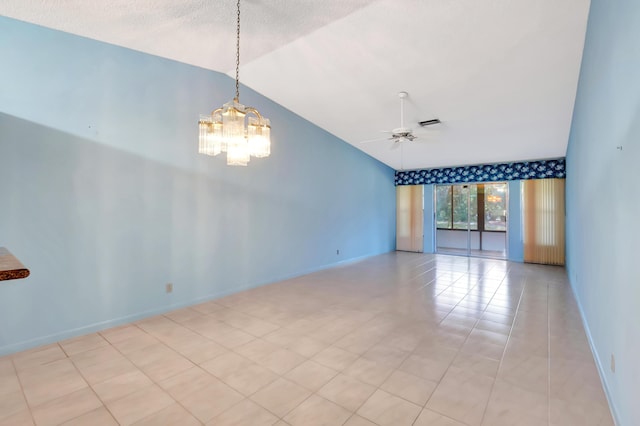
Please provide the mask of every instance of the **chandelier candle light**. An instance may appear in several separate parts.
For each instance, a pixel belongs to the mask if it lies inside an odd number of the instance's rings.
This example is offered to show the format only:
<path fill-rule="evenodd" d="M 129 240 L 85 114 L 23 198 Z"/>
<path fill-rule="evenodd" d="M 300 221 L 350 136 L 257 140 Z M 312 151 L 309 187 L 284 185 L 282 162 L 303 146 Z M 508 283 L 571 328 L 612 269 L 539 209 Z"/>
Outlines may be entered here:
<path fill-rule="evenodd" d="M 245 106 L 239 102 L 239 65 L 240 43 L 240 0 L 237 0 L 237 9 L 236 54 L 235 98 L 214 111 L 209 115 L 201 115 L 199 122 L 199 145 L 198 152 L 206 155 L 215 156 L 223 152 L 227 153 L 227 165 L 246 166 L 250 160 L 251 156 L 259 158 L 270 156 L 270 121 L 262 116 L 255 108 Z"/>

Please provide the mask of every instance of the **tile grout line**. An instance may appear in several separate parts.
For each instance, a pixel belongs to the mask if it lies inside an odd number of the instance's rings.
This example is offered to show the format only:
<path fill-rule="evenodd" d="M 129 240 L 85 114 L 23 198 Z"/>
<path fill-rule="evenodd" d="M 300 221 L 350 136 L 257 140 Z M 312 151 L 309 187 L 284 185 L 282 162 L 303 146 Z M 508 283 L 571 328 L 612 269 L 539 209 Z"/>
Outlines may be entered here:
<path fill-rule="evenodd" d="M 212 376 L 231 388 L 235 391 L 240 393 L 243 397 L 243 401 L 238 401 L 237 403 L 232 405 L 213 418 L 220 416 L 245 400 L 248 400 L 256 404 L 269 412 L 274 415 L 280 420 L 284 422 L 284 418 L 293 411 L 314 395 L 327 400 L 321 396 L 317 394 L 317 391 L 310 391 L 310 395 L 298 404 L 293 407 L 282 416 L 280 416 L 270 410 L 266 407 L 264 407 L 252 399 L 251 400 L 251 396 L 254 395 L 268 386 L 277 380 L 277 379 L 263 386 L 255 391 L 249 395 L 245 395 L 241 393 L 228 383 L 221 378 L 217 376 L 212 374 L 207 371 L 207 373 L 212 375 Z M 243 355 L 236 352 L 234 348 L 224 347 L 236 355 L 246 359 L 253 364 L 260 365 L 253 360 L 248 358 Z M 268 370 L 272 372 L 280 379 L 291 381 L 285 377 L 285 374 L 279 374 L 267 368 Z M 170 320 L 181 326 L 188 328 L 197 334 L 201 334 L 196 331 L 176 322 L 176 321 L 171 318 L 166 317 Z M 234 328 L 237 328 L 232 325 L 218 319 L 214 318 L 217 321 L 222 322 Z M 298 354 L 307 360 L 303 362 L 313 360 L 311 358 Z M 259 339 L 265 341 L 261 336 L 255 336 L 254 335 L 255 339 Z M 206 337 L 207 336 L 201 336 L 215 343 L 219 343 L 213 340 Z M 231 308 L 227 308 L 230 309 L 235 310 L 240 313 L 244 313 L 245 312 Z M 212 360 L 224 355 L 223 353 L 218 356 L 212 358 Z M 295 367 L 287 371 L 287 373 L 291 371 L 297 367 Z M 201 365 L 197 365 L 198 367 L 202 369 Z M 341 373 L 339 370 L 336 376 Z M 211 314 L 204 314 L 203 315 L 208 316 Z M 283 329 L 285 327 L 279 327 L 279 329 Z M 360 357 L 353 361 L 356 362 Z M 322 327 L 321 325 L 315 329 Z M 328 347 L 334 346 L 330 344 Z M 335 404 L 342 408 L 339 404 Z M 237 330 L 245 331 L 241 329 Z M 328 401 L 334 404 L 334 402 Z M 371 320 L 376 317 L 374 316 Z M 293 383 L 297 384 L 298 383 L 292 382 Z"/>
<path fill-rule="evenodd" d="M 171 398 L 177 404 L 199 421 L 201 424 L 205 424 L 198 419 L 179 401 L 166 391 L 140 367 L 131 361 L 127 355 L 122 352 L 119 348 L 114 345 L 105 337 L 101 335 L 101 337 L 107 341 L 109 345 L 135 367 L 137 371 L 146 377 L 151 383 L 159 388 Z M 152 337 L 165 346 L 172 350 L 174 349 L 170 347 L 143 328 L 139 327 L 137 323 L 130 323 L 129 326 L 137 328 L 142 332 Z M 97 396 L 105 408 L 118 424 L 121 424 L 119 422 L 109 408 L 106 402 L 98 395 Z M 168 407 L 166 407 L 137 420 L 134 424 L 154 415 Z M 134 391 L 113 400 L 112 402 L 118 401 L 131 395 L 138 391 Z M 108 379 L 106 379 L 96 384 L 105 382 L 119 376 L 118 375 Z M 162 380 L 165 380 L 173 377 L 181 373 L 177 373 Z M 121 341 L 133 339 L 137 337 L 126 338 Z M 190 359 L 184 357 L 184 358 L 193 363 Z M 89 384 L 89 386 L 93 389 L 93 385 Z M 145 349 L 143 347 L 137 350 Z M 174 352 L 179 353 L 174 350 Z"/>
<path fill-rule="evenodd" d="M 499 374 L 503 364 L 504 359 L 513 331 L 513 327 L 515 323 L 524 294 L 526 288 L 528 284 L 528 278 L 529 277 L 525 276 L 524 284 L 521 291 L 515 311 L 514 316 L 506 342 L 496 371 L 496 375 L 491 385 L 491 387 L 487 401 L 487 403 L 484 408 L 480 423 L 481 424 L 484 422 L 487 410 L 493 394 L 495 388 L 495 384 L 498 379 Z M 507 279 L 506 275 L 504 279 Z"/>
<path fill-rule="evenodd" d="M 82 373 L 77 367 L 71 358 L 69 358 L 72 363 L 74 367 L 85 381 L 89 387 L 96 396 L 102 405 L 112 418 L 119 424 L 120 423 L 112 411 L 108 406 L 106 402 L 101 398 L 93 388 L 93 385 L 89 383 Z M 134 363 L 123 353 L 107 339 L 101 334 L 97 332 L 112 348 L 121 355 L 129 362 L 142 374 L 149 379 L 151 383 L 159 387 L 157 383 L 150 377 L 138 366 Z M 139 327 L 134 322 L 129 325 L 139 329 L 146 334 L 150 335 L 147 331 Z M 113 402 L 120 400 L 129 396 L 138 391 L 133 391 L 128 394 L 114 400 Z M 102 383 L 115 377 L 120 376 L 118 375 L 111 378 L 104 380 L 96 384 Z M 169 396 L 176 402 L 178 402 L 170 394 Z M 144 419 L 140 419 L 135 422 L 137 422 Z M 130 339 L 124 339 L 125 341 Z"/>
<path fill-rule="evenodd" d="M 460 347 L 464 346 L 468 340 L 472 332 L 480 321 L 486 311 L 486 309 L 494 298 L 496 293 L 506 278 L 506 273 L 507 275 L 509 270 L 508 268 L 500 284 L 493 293 L 491 298 L 482 311 L 482 313 L 479 318 L 477 318 L 471 330 Z M 438 382 L 438 384 L 423 406 L 423 410 L 424 410 L 436 391 L 442 380 L 446 375 L 459 353 L 460 349 L 459 348 L 458 352 L 447 368 Z M 495 381 L 497 378 L 497 371 L 496 376 L 493 380 L 491 391 L 489 393 L 489 398 L 487 401 L 487 405 L 485 405 L 485 410 L 483 411 L 483 415 L 481 421 L 482 422 L 487 407 L 489 402 Z M 477 283 L 462 297 L 461 301 L 468 296 L 470 292 L 478 286 Z M 460 302 L 458 302 L 450 312 L 447 316 L 440 321 L 440 323 L 445 320 L 448 315 L 458 306 Z M 464 278 L 464 274 L 463 276 L 457 279 L 452 283 L 450 287 L 457 281 Z M 503 351 L 503 357 L 507 346 L 509 338 L 508 338 Z M 513 328 L 513 324 L 511 325 L 509 337 Z M 519 300 L 518 305 L 519 307 L 520 300 L 522 296 L 522 292 Z M 482 274 L 478 280 L 479 282 L 482 276 Z M 439 412 L 438 412 L 440 415 L 445 415 Z M 515 320 L 515 313 L 514 315 L 514 322 Z M 467 272 L 465 275 L 469 275 Z M 516 309 L 516 315 L 517 313 L 517 307 Z M 458 421 L 460 420 L 455 420 Z"/>
<path fill-rule="evenodd" d="M 65 355 L 65 359 L 69 360 L 74 369 L 97 399 L 113 419 L 117 422 L 116 418 L 111 411 L 104 402 L 95 391 L 92 386 L 78 368 L 72 358 L 60 343 L 60 342 L 55 343 Z M 64 420 L 66 422 L 73 420 L 99 408 L 99 407 L 80 414 L 74 417 Z M 53 400 L 67 396 L 83 389 L 78 389 L 77 391 L 72 391 Z M 110 345 L 112 344 L 106 340 L 102 335 L 97 332 L 92 334 L 98 335 L 103 339 Z M 92 348 L 77 353 L 73 355 L 75 355 L 92 350 L 98 349 L 100 348 Z M 46 402 L 42 404 L 40 405 L 46 404 Z M 34 419 L 34 425 L 35 423 L 35 417 Z"/>
<path fill-rule="evenodd" d="M 365 404 L 373 394 L 374 394 L 379 390 L 388 393 L 383 389 L 381 387 L 398 368 L 389 368 L 392 370 L 384 379 L 380 385 L 375 386 L 375 390 L 366 398 L 361 402 L 357 408 L 353 411 L 351 415 L 343 424 L 349 421 L 350 418 L 358 414 L 357 413 Z M 392 331 L 386 334 L 372 345 L 369 349 L 377 345 L 388 336 L 394 332 Z M 340 374 L 344 374 L 350 377 L 359 382 L 364 384 L 371 385 L 371 384 L 363 382 L 356 378 L 345 373 L 344 373 L 345 369 L 337 373 Z M 420 407 L 419 405 L 407 400 L 401 396 L 395 394 L 389 393 L 392 395 L 414 405 Z M 415 352 L 415 349 L 411 351 L 408 351 L 401 364 Z M 363 357 L 363 354 L 361 354 L 349 365 L 352 365 L 360 359 L 364 359 L 368 361 L 368 359 Z M 413 425 L 421 413 L 424 408 L 424 404 L 420 410 L 417 414 L 415 419 L 412 422 Z M 375 318 L 383 314 L 382 313 L 377 314 L 367 322 L 371 321 Z M 426 379 L 420 377 L 410 373 L 406 373 L 412 376 L 420 378 L 426 381 Z M 376 423 L 369 418 L 363 417 L 367 420 L 374 424 L 379 425 Z M 436 278 L 423 286 L 421 287 L 425 287 L 431 284 Z M 416 277 L 407 280 L 409 282 L 415 279 Z M 433 268 L 428 270 L 430 271 L 436 268 Z M 428 271 L 425 271 L 422 275 Z M 334 346 L 333 344 L 329 346 Z M 375 362 L 374 360 L 370 362 Z M 317 395 L 321 397 L 321 395 Z M 339 404 L 335 404 L 339 406 Z M 340 406 L 343 408 L 347 408 Z"/>
<path fill-rule="evenodd" d="M 92 385 L 91 385 L 80 371 L 71 358 L 69 356 L 69 359 L 74 368 L 77 372 L 83 379 L 86 383 L 88 387 L 91 391 L 96 397 L 101 404 L 113 419 L 119 424 L 119 423 L 115 416 L 106 404 L 100 397 L 94 389 Z M 86 414 L 87 412 L 82 414 L 71 419 L 65 420 L 65 422 L 72 420 Z M 110 345 L 112 344 L 107 341 Z M 88 412 L 93 411 L 92 409 Z M 103 339 L 105 338 L 101 336 Z"/>
<path fill-rule="evenodd" d="M 250 395 L 244 395 L 224 380 L 208 371 L 199 364 L 194 362 L 159 339 L 154 335 L 139 327 L 144 332 L 155 338 L 161 343 L 191 362 L 194 366 L 189 368 L 198 368 L 210 375 L 215 379 L 228 386 L 236 392 L 243 396 L 243 399 L 233 404 L 212 418 L 207 421 L 208 422 L 230 410 L 245 400 L 249 400 L 270 412 L 269 410 L 252 400 L 250 396 L 258 392 L 273 383 L 275 380 L 258 389 Z M 173 322 L 177 325 L 190 330 L 195 333 L 208 340 L 219 345 L 229 352 L 230 352 L 245 359 L 253 364 L 259 365 L 254 361 L 237 352 L 233 349 L 225 346 L 205 336 L 190 328 L 179 323 L 171 318 L 162 315 L 160 315 Z M 141 368 L 136 365 L 136 368 L 139 370 L 149 378 L 151 382 L 157 385 L 165 392 L 179 405 L 194 418 L 203 425 L 206 423 L 197 418 L 194 413 L 182 404 L 182 402 L 174 397 L 150 377 L 147 376 Z M 222 353 L 204 362 L 212 361 L 227 354 L 226 353 Z M 157 414 L 160 410 L 137 421 L 138 422 Z M 179 372 L 174 375 L 168 377 L 162 380 L 166 380 L 175 377 L 183 372 Z M 186 396 L 191 396 L 200 390 L 195 390 Z M 199 313 L 203 316 L 210 316 L 211 313 Z M 272 371 L 279 378 L 283 378 L 282 376 Z M 273 413 L 278 419 L 283 420 L 277 414 Z M 219 322 L 223 322 L 214 317 L 210 317 Z M 128 359 L 124 353 L 123 356 Z M 229 324 L 225 324 L 235 328 Z"/>
<path fill-rule="evenodd" d="M 23 398 L 30 417 L 33 422 L 34 426 L 36 423 L 35 424 L 35 419 L 33 416 L 32 408 L 28 401 L 26 397 L 26 393 L 24 389 L 24 386 L 21 379 L 19 373 L 18 375 L 18 370 L 15 364 L 14 358 L 12 355 L 10 359 L 11 360 L 11 364 L 19 384 L 22 395 Z"/>

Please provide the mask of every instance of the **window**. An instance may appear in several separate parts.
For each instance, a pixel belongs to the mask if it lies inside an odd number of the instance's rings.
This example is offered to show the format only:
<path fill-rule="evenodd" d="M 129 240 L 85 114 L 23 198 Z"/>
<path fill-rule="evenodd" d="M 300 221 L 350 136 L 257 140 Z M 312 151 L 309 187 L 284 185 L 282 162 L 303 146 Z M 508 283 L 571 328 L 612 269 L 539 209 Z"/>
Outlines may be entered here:
<path fill-rule="evenodd" d="M 438 229 L 462 229 L 466 230 L 468 227 L 473 230 L 478 230 L 478 218 L 477 185 L 438 185 L 436 188 L 436 220 Z"/>
<path fill-rule="evenodd" d="M 436 221 L 438 229 L 496 231 L 502 232 L 506 231 L 507 198 L 507 183 L 489 183 L 487 184 L 452 185 L 436 185 Z"/>
<path fill-rule="evenodd" d="M 452 229 L 452 202 L 451 197 L 452 189 L 451 185 L 442 186 L 438 185 L 436 188 L 436 220 L 438 229 Z"/>
<path fill-rule="evenodd" d="M 490 231 L 506 231 L 506 219 L 507 203 L 506 196 L 506 183 L 496 183 L 494 184 L 484 184 L 484 208 L 485 214 L 484 229 Z"/>

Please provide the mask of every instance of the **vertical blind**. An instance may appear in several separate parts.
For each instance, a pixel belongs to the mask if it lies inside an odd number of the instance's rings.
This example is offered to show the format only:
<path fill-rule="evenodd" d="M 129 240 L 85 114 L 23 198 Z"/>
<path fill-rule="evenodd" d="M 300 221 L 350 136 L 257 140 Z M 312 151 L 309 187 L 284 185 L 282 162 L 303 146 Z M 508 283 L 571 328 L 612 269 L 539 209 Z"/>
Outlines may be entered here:
<path fill-rule="evenodd" d="M 403 251 L 423 252 L 423 185 L 410 185 L 408 186 L 396 186 L 396 205 L 397 209 L 396 214 L 396 249 Z"/>
<path fill-rule="evenodd" d="M 524 235 L 524 262 L 557 265 L 564 265 L 565 261 L 565 179 L 536 179 L 523 181 L 523 213 Z"/>

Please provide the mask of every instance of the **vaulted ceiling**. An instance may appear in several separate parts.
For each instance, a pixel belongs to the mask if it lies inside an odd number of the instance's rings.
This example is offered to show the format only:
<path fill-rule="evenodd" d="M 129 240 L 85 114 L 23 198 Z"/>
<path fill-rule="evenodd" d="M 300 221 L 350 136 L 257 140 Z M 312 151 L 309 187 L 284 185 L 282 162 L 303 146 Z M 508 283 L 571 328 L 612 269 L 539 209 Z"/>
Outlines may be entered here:
<path fill-rule="evenodd" d="M 397 170 L 547 158 L 565 156 L 588 17 L 590 0 L 242 0 L 241 59 L 241 82 Z M 2 0 L 0 6 L 2 15 L 233 75 L 235 73 L 235 0 L 174 0 Z M 384 131 L 400 127 L 398 91 L 409 92 L 405 107 L 405 126 L 414 128 L 419 138 L 394 150 Z M 439 117 L 443 124 L 422 129 L 417 122 Z"/>

